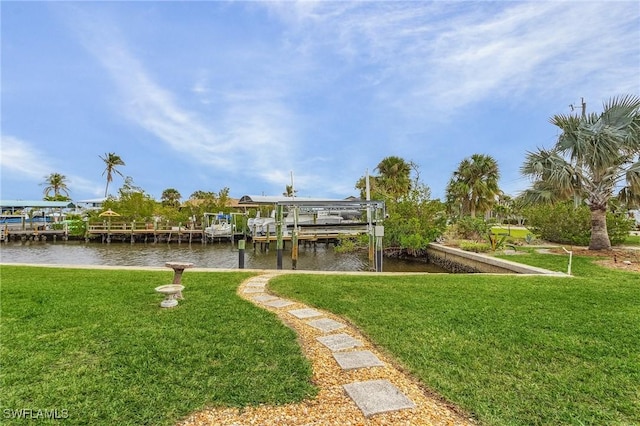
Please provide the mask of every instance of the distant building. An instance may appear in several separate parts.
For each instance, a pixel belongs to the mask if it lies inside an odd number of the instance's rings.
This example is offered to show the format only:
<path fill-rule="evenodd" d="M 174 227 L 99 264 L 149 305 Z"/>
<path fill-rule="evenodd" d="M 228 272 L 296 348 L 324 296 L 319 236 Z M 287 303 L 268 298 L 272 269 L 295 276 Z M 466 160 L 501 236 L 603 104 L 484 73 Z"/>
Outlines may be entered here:
<path fill-rule="evenodd" d="M 101 210 L 107 198 L 102 197 L 100 198 L 81 200 L 75 202 L 77 208 L 87 210 Z"/>

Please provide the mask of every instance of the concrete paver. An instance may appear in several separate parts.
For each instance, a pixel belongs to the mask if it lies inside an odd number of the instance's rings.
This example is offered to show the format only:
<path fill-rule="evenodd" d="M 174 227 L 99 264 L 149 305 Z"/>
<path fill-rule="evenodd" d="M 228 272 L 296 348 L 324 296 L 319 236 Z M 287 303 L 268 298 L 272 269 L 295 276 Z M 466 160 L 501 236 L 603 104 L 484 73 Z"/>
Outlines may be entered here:
<path fill-rule="evenodd" d="M 264 302 L 265 305 L 277 308 L 280 308 L 288 306 L 295 304 L 295 302 L 289 300 L 278 298 L 277 299 L 270 301 Z"/>
<path fill-rule="evenodd" d="M 324 332 L 328 332 L 347 327 L 345 325 L 332 319 L 324 318 L 322 319 L 314 320 L 307 323 L 307 324 Z"/>
<path fill-rule="evenodd" d="M 266 294 L 264 294 L 257 296 L 253 297 L 253 301 L 254 300 L 258 302 L 263 302 L 272 301 L 280 298 L 278 298 L 278 297 Z"/>
<path fill-rule="evenodd" d="M 341 332 L 340 334 L 329 335 L 325 336 L 318 337 L 315 339 L 334 352 L 357 347 L 365 345 L 361 341 Z"/>
<path fill-rule="evenodd" d="M 366 417 L 385 412 L 415 408 L 415 404 L 410 400 L 396 387 L 390 382 L 386 380 L 371 380 L 373 381 L 358 382 L 342 385 L 349 396 L 361 410 Z"/>
<path fill-rule="evenodd" d="M 332 353 L 335 359 L 343 370 L 349 370 L 361 368 L 378 367 L 383 367 L 386 365 L 374 354 L 368 350 L 362 351 L 340 352 Z"/>
<path fill-rule="evenodd" d="M 292 310 L 288 311 L 290 314 L 300 319 L 312 318 L 313 317 L 323 316 L 324 315 L 320 312 L 314 309 L 308 308 L 303 308 L 305 309 L 300 309 Z"/>

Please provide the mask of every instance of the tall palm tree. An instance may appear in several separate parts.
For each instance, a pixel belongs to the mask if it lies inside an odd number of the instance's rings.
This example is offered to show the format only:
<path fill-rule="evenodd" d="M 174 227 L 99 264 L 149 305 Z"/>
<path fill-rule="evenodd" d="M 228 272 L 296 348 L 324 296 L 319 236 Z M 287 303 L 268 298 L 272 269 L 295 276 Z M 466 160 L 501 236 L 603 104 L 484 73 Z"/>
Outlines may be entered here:
<path fill-rule="evenodd" d="M 454 173 L 447 187 L 447 199 L 449 203 L 453 203 L 460 206 L 462 213 L 468 213 L 475 218 L 477 211 L 484 212 L 489 211 L 496 201 L 496 196 L 500 194 L 501 192 L 498 186 L 498 182 L 500 175 L 497 161 L 489 155 L 481 154 L 473 154 L 470 158 L 466 158 L 461 161 L 457 169 Z"/>
<path fill-rule="evenodd" d="M 69 191 L 66 183 L 67 179 L 66 176 L 59 173 L 52 173 L 45 177 L 45 181 L 40 185 L 46 185 L 43 191 L 45 199 L 51 198 L 50 194 L 53 190 L 53 198 L 59 199 L 62 191 L 68 199 L 69 195 Z"/>
<path fill-rule="evenodd" d="M 411 188 L 411 172 L 413 163 L 407 162 L 402 158 L 395 156 L 390 156 L 383 159 L 376 167 L 380 174 L 376 180 L 378 189 L 396 201 L 408 194 Z"/>
<path fill-rule="evenodd" d="M 113 179 L 113 174 L 114 172 L 118 174 L 122 177 L 125 177 L 120 171 L 115 168 L 118 166 L 125 166 L 124 162 L 119 156 L 114 153 L 108 153 L 103 157 L 99 156 L 105 163 L 106 167 L 102 175 L 104 176 L 106 173 L 107 181 L 105 191 L 105 198 L 108 194 L 108 188 L 109 184 Z"/>
<path fill-rule="evenodd" d="M 522 174 L 533 179 L 533 186 L 523 193 L 522 198 L 530 202 L 564 200 L 573 198 L 577 202 L 585 202 L 591 210 L 591 236 L 589 249 L 594 250 L 610 249 L 611 245 L 607 230 L 606 215 L 609 202 L 616 192 L 626 201 L 637 201 L 640 197 L 640 97 L 633 95 L 612 98 L 603 104 L 603 112 L 578 115 L 555 115 L 549 121 L 562 131 L 554 147 L 548 150 L 540 149 L 536 152 L 529 152 L 521 169 Z"/>

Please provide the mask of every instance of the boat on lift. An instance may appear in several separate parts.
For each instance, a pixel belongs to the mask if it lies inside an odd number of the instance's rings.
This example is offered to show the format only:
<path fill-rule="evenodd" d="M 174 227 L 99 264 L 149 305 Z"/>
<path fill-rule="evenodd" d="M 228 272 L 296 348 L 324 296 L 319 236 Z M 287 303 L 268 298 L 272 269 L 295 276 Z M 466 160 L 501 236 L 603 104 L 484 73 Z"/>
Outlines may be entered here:
<path fill-rule="evenodd" d="M 204 213 L 205 223 L 204 234 L 209 238 L 213 239 L 220 238 L 229 238 L 233 237 L 234 227 L 231 219 L 231 215 L 220 212 L 218 213 Z"/>

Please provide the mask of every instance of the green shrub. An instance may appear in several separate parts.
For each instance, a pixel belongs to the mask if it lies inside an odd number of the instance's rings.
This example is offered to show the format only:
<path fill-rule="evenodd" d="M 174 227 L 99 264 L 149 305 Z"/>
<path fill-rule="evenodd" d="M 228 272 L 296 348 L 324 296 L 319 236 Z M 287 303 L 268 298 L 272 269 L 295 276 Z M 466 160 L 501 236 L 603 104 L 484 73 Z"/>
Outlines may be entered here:
<path fill-rule="evenodd" d="M 544 240 L 557 243 L 585 246 L 589 245 L 591 232 L 591 213 L 588 207 L 584 205 L 576 207 L 572 201 L 553 205 L 537 205 L 524 209 L 523 214 L 527 221 L 528 227 L 536 236 Z M 622 214 L 608 212 L 607 217 L 607 228 L 611 244 L 616 245 L 624 242 L 631 228 L 631 221 Z"/>
<path fill-rule="evenodd" d="M 342 237 L 338 239 L 337 243 L 334 248 L 335 253 L 349 253 L 354 252 L 364 247 L 365 249 L 367 246 L 367 241 L 364 242 L 357 237 Z"/>
<path fill-rule="evenodd" d="M 453 226 L 453 230 L 458 237 L 462 239 L 475 240 L 484 240 L 486 235 L 490 232 L 490 225 L 482 218 L 466 216 L 459 219 Z"/>

